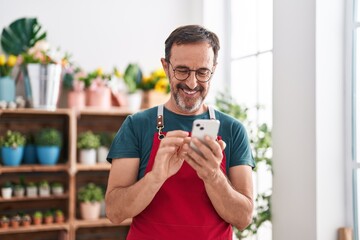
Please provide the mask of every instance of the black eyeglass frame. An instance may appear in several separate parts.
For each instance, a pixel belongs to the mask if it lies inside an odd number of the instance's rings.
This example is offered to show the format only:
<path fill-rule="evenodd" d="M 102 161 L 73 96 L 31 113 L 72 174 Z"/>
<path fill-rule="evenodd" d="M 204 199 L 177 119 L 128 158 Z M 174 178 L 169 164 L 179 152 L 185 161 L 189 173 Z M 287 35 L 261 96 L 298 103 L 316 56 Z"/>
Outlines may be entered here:
<path fill-rule="evenodd" d="M 171 60 L 167 60 L 167 61 L 170 65 L 173 71 L 174 77 L 179 81 L 186 81 L 189 77 L 191 74 L 191 72 L 195 72 L 195 77 L 197 81 L 201 83 L 205 83 L 209 82 L 211 78 L 213 73 L 210 69 L 206 68 L 201 68 L 193 70 L 189 68 L 187 68 L 188 72 L 188 76 L 184 79 L 179 79 L 176 77 L 176 73 L 174 72 L 178 69 L 176 67 L 175 70 L 171 62 L 169 61 Z M 198 77 L 198 71 L 200 71 L 201 70 L 206 70 L 210 72 L 210 74 L 207 80 L 205 81 L 199 80 Z"/>

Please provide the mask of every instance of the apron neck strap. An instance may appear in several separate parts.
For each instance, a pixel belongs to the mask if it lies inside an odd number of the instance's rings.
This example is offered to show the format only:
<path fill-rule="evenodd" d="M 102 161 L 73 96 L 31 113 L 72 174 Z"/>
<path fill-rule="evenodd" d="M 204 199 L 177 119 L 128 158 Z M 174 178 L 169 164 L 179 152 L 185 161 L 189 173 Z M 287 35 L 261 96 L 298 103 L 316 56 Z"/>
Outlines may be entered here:
<path fill-rule="evenodd" d="M 164 136 L 163 132 L 162 134 L 162 130 L 164 127 L 164 113 L 163 115 L 164 109 L 164 105 L 162 104 L 157 107 L 157 124 L 158 134 L 160 141 Z M 212 106 L 208 106 L 209 116 L 210 114 L 210 119 L 216 120 L 215 112 L 214 108 Z"/>

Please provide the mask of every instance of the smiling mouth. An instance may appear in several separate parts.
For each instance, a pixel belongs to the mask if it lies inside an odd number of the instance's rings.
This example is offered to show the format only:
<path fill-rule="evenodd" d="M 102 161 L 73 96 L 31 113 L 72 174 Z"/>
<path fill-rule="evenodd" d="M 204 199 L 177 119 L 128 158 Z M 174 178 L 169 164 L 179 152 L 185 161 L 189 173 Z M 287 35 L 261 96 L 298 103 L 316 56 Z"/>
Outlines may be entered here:
<path fill-rule="evenodd" d="M 182 89 L 185 94 L 190 95 L 194 95 L 199 91 L 191 90 L 190 90 Z"/>

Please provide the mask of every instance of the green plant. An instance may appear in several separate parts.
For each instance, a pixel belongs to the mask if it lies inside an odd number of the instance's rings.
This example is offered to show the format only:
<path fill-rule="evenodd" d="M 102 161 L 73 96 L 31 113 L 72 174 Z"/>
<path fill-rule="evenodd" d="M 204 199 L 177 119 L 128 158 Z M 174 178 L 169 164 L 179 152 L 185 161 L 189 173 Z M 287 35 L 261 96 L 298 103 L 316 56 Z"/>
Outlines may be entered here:
<path fill-rule="evenodd" d="M 48 211 L 45 211 L 44 215 L 45 219 L 47 217 L 53 217 L 53 212 L 51 210 L 46 210 Z"/>
<path fill-rule="evenodd" d="M 11 23 L 8 27 L 5 27 L 2 31 L 1 38 L 0 40 L 2 49 L 8 54 L 19 55 L 28 51 L 32 47 L 39 41 L 46 38 L 46 32 L 41 32 L 41 27 L 38 23 L 37 18 L 20 18 Z"/>
<path fill-rule="evenodd" d="M 47 180 L 43 180 L 39 182 L 39 187 L 45 189 L 46 188 L 50 188 L 50 186 Z"/>
<path fill-rule="evenodd" d="M 24 186 L 20 184 L 16 184 L 15 186 L 14 184 L 14 190 L 16 191 L 25 189 L 24 188 Z"/>
<path fill-rule="evenodd" d="M 98 134 L 100 141 L 100 146 L 104 146 L 109 148 L 114 138 L 116 133 L 112 133 L 102 132 Z"/>
<path fill-rule="evenodd" d="M 80 133 L 77 139 L 77 148 L 82 149 L 95 149 L 99 147 L 100 145 L 100 137 L 92 132 L 93 131 L 85 131 L 87 132 Z"/>
<path fill-rule="evenodd" d="M 216 99 L 216 105 L 219 110 L 232 116 L 242 122 L 249 132 L 250 145 L 251 145 L 256 166 L 253 171 L 257 171 L 257 167 L 260 163 L 264 163 L 266 166 L 268 171 L 272 171 L 271 141 L 271 133 L 270 129 L 266 123 L 260 124 L 249 120 L 247 113 L 249 109 L 247 107 L 239 105 L 231 96 L 225 94 L 219 93 Z M 256 235 L 259 228 L 266 222 L 271 222 L 271 196 L 272 192 L 270 188 L 267 192 L 258 193 L 255 199 L 255 213 L 252 222 L 243 232 L 235 228 L 235 234 L 240 239 L 250 236 Z M 260 110 L 258 106 L 256 110 Z"/>
<path fill-rule="evenodd" d="M 127 67 L 124 74 L 123 78 L 126 85 L 127 85 L 128 91 L 130 93 L 134 93 L 138 88 L 138 87 L 142 81 L 143 75 L 141 70 L 138 64 L 134 64 L 130 63 Z"/>
<path fill-rule="evenodd" d="M 5 215 L 3 215 L 0 220 L 2 224 L 3 223 L 9 223 L 10 221 L 10 219 Z"/>
<path fill-rule="evenodd" d="M 12 188 L 13 184 L 9 181 L 7 181 L 3 183 L 2 187 L 5 188 Z"/>
<path fill-rule="evenodd" d="M 104 193 L 102 188 L 93 183 L 88 183 L 88 184 L 80 188 L 77 195 L 80 202 L 99 202 L 103 200 L 104 198 Z"/>
<path fill-rule="evenodd" d="M 37 185 L 33 182 L 29 182 L 25 185 L 28 187 L 34 187 Z"/>
<path fill-rule="evenodd" d="M 56 217 L 60 217 L 64 216 L 64 214 L 62 210 L 58 209 L 55 210 L 55 215 Z"/>
<path fill-rule="evenodd" d="M 7 147 L 17 148 L 18 147 L 23 146 L 26 144 L 26 140 L 25 135 L 19 132 L 15 131 L 7 130 L 6 134 L 0 138 L 0 146 Z"/>
<path fill-rule="evenodd" d="M 59 146 L 59 148 L 62 144 L 62 137 L 61 132 L 54 128 L 44 128 L 37 132 L 35 136 L 35 144 L 38 146 Z"/>
<path fill-rule="evenodd" d="M 59 182 L 53 182 L 51 185 L 52 188 L 63 187 L 63 184 Z"/>
<path fill-rule="evenodd" d="M 40 219 L 44 216 L 43 215 L 41 211 L 35 211 L 33 215 L 33 218 L 36 219 Z"/>

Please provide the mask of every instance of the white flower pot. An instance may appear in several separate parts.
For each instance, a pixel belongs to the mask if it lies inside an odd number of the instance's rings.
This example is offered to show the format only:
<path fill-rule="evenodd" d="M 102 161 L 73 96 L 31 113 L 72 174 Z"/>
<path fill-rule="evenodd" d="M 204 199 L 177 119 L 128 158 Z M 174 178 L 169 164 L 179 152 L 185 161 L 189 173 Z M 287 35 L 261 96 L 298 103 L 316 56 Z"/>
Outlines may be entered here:
<path fill-rule="evenodd" d="M 39 194 L 40 196 L 45 197 L 50 196 L 50 188 L 41 188 L 40 186 L 39 190 Z"/>
<path fill-rule="evenodd" d="M 37 187 L 35 186 L 29 186 L 27 187 L 26 188 L 26 195 L 29 197 L 36 197 L 38 195 L 37 191 Z"/>
<path fill-rule="evenodd" d="M 64 193 L 64 188 L 62 187 L 52 187 L 52 194 L 56 196 L 61 195 Z"/>
<path fill-rule="evenodd" d="M 80 211 L 82 219 L 87 220 L 95 220 L 99 219 L 101 206 L 100 202 L 83 202 L 81 203 L 80 204 Z"/>
<path fill-rule="evenodd" d="M 3 188 L 1 189 L 2 195 L 2 197 L 5 199 L 10 199 L 12 196 L 12 190 L 13 192 L 12 188 Z"/>
<path fill-rule="evenodd" d="M 98 148 L 97 151 L 97 155 L 98 155 L 97 157 L 98 163 L 105 163 L 108 161 L 106 160 L 109 150 L 107 147 L 102 146 Z"/>
<path fill-rule="evenodd" d="M 97 154 L 96 153 L 96 149 L 81 149 L 80 152 L 80 159 L 79 159 L 81 164 L 88 165 L 95 165 L 96 163 L 96 158 Z"/>
<path fill-rule="evenodd" d="M 15 189 L 14 192 L 14 196 L 17 197 L 24 197 L 25 193 L 25 189 L 23 188 L 19 188 L 21 189 Z"/>

